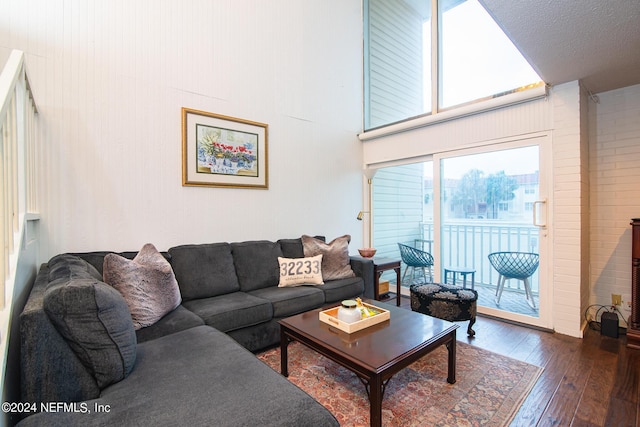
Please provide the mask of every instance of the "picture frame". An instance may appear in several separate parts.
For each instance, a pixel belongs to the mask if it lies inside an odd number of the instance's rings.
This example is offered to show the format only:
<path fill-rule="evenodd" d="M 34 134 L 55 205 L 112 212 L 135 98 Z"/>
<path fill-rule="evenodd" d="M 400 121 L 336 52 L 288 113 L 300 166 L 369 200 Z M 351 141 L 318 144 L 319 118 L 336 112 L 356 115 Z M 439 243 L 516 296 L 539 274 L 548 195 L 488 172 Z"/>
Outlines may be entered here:
<path fill-rule="evenodd" d="M 268 124 L 182 107 L 182 182 L 182 186 L 217 187 L 268 189 Z"/>

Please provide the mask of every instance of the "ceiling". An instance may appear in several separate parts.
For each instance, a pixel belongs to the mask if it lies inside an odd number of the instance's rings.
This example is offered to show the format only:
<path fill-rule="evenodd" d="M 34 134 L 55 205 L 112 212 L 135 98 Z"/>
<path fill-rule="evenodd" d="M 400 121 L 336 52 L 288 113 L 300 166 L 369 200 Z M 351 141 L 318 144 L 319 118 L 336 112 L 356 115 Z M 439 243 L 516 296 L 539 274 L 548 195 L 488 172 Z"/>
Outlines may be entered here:
<path fill-rule="evenodd" d="M 553 85 L 580 80 L 586 89 L 594 94 L 640 83 L 640 0 L 479 0 L 543 80 L 547 83 Z"/>

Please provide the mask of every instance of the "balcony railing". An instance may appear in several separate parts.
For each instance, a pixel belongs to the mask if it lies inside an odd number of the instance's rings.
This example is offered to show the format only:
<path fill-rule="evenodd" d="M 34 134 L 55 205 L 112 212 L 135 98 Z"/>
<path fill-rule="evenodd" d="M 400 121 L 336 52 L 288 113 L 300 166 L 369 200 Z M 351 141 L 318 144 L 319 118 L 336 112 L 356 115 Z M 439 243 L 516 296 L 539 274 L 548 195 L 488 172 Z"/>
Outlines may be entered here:
<path fill-rule="evenodd" d="M 489 262 L 488 255 L 493 252 L 505 251 L 522 252 L 539 252 L 538 228 L 531 225 L 513 223 L 497 222 L 490 220 L 474 220 L 468 221 L 449 222 L 442 227 L 440 238 L 441 255 L 430 251 L 435 251 L 434 236 L 434 223 L 423 223 L 420 227 L 416 227 L 416 233 L 411 240 L 400 242 L 421 248 L 431 252 L 433 256 L 439 260 L 441 268 L 448 266 L 462 266 L 476 269 L 475 280 L 476 285 L 492 288 L 496 287 L 499 275 Z M 397 248 L 390 244 L 378 248 L 377 256 L 387 256 L 400 257 Z M 522 281 L 508 280 L 505 285 L 505 290 L 518 290 L 522 288 Z M 539 276 L 537 271 L 530 280 L 533 293 L 537 296 L 539 292 Z"/>
<path fill-rule="evenodd" d="M 499 275 L 488 261 L 488 255 L 493 252 L 538 252 L 538 228 L 531 225 L 496 223 L 482 221 L 471 223 L 449 223 L 444 226 L 441 233 L 442 258 L 441 263 L 443 267 L 449 265 L 470 267 L 476 269 L 475 280 L 479 285 L 492 287 L 496 285 Z M 538 271 L 530 280 L 533 293 L 537 295 L 539 290 Z M 505 288 L 519 289 L 523 283 L 519 281 L 507 281 Z M 426 228 L 434 225 L 425 224 Z"/>

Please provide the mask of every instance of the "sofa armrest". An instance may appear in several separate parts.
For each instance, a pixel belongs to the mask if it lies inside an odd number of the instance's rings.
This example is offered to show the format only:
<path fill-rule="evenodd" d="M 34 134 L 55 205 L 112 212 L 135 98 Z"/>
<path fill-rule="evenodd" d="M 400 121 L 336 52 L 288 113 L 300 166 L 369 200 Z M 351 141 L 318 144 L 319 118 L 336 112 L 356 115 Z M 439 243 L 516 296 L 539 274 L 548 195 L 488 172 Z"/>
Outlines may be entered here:
<path fill-rule="evenodd" d="M 49 269 L 47 264 L 43 264 L 38 273 L 28 299 L 20 316 L 21 386 L 21 397 L 23 402 L 29 402 L 39 404 L 45 402 L 70 402 L 98 398 L 100 390 L 93 376 L 81 362 L 66 341 L 59 333 L 43 309 L 44 296 L 48 282 L 48 275 Z"/>
<path fill-rule="evenodd" d="M 374 299 L 374 273 L 373 260 L 364 258 L 357 256 L 350 256 L 350 264 L 352 269 L 356 275 L 364 280 L 364 297 Z"/>

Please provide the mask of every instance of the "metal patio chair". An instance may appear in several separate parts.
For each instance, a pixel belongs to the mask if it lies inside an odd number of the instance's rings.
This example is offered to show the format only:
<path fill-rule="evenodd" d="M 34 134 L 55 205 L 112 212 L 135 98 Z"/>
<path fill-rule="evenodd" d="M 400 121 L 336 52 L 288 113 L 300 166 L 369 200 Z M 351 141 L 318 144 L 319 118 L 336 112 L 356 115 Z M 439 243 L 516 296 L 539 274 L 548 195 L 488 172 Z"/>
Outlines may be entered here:
<path fill-rule="evenodd" d="M 427 280 L 427 269 L 429 272 L 429 278 L 433 279 L 432 270 L 434 262 L 433 256 L 429 253 L 410 246 L 399 243 L 398 244 L 400 251 L 401 259 L 407 266 L 402 277 L 402 282 L 404 282 L 404 278 L 411 267 L 411 280 L 410 284 L 414 284 L 415 274 L 416 267 L 422 271 L 426 283 Z"/>
<path fill-rule="evenodd" d="M 536 308 L 530 284 L 529 279 L 535 272 L 539 265 L 539 255 L 535 253 L 521 252 L 495 252 L 488 255 L 489 261 L 493 267 L 499 274 L 498 283 L 496 291 L 496 303 L 499 303 L 504 287 L 506 279 L 517 279 L 524 282 L 526 297 L 527 301 L 532 308 Z"/>

